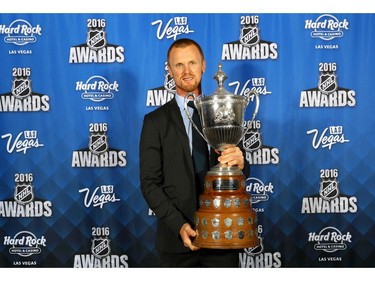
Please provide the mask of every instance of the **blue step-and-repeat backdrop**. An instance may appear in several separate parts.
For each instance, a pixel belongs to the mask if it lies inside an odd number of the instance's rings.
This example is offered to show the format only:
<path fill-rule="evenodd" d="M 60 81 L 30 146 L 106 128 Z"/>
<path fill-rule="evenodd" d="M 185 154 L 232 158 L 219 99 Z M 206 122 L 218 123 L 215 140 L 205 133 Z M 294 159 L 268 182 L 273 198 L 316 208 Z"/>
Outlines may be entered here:
<path fill-rule="evenodd" d="M 213 78 L 220 62 L 226 74 L 225 88 L 236 95 L 246 95 L 254 88 L 260 95 L 259 113 L 243 141 L 247 160 L 252 167 L 246 190 L 252 195 L 252 206 L 257 211 L 261 247 L 244 249 L 240 254 L 240 267 L 375 267 L 375 183 L 374 44 L 375 14 L 339 13 L 105 13 L 7 13 L 0 16 L 0 267 L 157 267 L 157 255 L 154 245 L 156 219 L 140 193 L 138 147 L 143 116 L 174 97 L 174 84 L 166 70 L 166 52 L 172 41 L 184 37 L 192 38 L 202 45 L 207 61 L 207 70 L 202 83 L 205 96 L 215 92 L 217 84 Z M 244 124 L 248 124 L 253 112 L 249 104 Z"/>

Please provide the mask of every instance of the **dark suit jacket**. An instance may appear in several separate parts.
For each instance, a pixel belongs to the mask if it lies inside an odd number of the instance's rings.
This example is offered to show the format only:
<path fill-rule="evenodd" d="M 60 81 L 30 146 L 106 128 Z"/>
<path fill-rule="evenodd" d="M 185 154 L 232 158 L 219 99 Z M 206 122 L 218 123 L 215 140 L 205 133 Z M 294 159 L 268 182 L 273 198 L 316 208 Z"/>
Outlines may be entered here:
<path fill-rule="evenodd" d="M 145 115 L 140 140 L 140 174 L 141 190 L 144 197 L 150 208 L 156 215 L 158 219 L 156 238 L 156 247 L 160 250 L 167 252 L 188 252 L 191 250 L 184 246 L 179 234 L 180 229 L 183 224 L 188 222 L 193 226 L 194 213 L 199 208 L 196 205 L 196 190 L 194 176 L 193 162 L 190 151 L 188 138 L 180 111 L 180 110 L 174 97 L 173 99 L 152 112 Z M 214 166 L 217 160 L 217 153 L 211 153 L 210 165 Z M 246 160 L 244 171 L 246 177 L 249 173 L 249 165 Z"/>

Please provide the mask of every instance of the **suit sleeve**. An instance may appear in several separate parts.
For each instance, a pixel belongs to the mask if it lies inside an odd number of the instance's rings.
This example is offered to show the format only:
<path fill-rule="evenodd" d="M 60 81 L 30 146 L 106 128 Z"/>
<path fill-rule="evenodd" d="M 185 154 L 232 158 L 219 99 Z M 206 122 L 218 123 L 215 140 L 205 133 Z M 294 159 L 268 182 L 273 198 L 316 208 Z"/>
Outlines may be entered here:
<path fill-rule="evenodd" d="M 162 125 L 156 123 L 150 116 L 146 115 L 144 118 L 140 141 L 140 175 L 141 191 L 149 207 L 156 215 L 160 221 L 167 225 L 170 230 L 177 236 L 182 225 L 187 222 L 187 221 L 171 199 L 166 193 L 163 186 L 164 175 L 163 174 L 163 163 L 162 146 L 159 127 Z"/>

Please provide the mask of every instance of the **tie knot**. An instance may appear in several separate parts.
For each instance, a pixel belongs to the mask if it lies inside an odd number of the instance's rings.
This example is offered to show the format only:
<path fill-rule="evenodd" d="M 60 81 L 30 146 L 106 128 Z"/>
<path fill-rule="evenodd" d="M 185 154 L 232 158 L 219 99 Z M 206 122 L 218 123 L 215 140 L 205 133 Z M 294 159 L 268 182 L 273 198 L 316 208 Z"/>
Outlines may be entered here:
<path fill-rule="evenodd" d="M 190 101 L 187 103 L 189 107 L 194 109 L 195 111 L 196 109 L 194 102 L 195 101 Z"/>

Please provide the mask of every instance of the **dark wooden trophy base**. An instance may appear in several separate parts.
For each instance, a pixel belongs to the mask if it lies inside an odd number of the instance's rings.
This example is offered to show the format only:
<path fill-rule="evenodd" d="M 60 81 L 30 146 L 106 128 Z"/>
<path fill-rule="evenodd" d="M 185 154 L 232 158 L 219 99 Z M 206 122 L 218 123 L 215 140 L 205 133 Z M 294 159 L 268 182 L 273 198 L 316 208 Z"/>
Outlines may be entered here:
<path fill-rule="evenodd" d="M 240 169 L 232 167 L 214 167 L 213 170 L 209 171 L 205 178 L 205 186 L 204 191 L 199 198 L 199 208 L 195 215 L 195 227 L 197 234 L 193 242 L 194 245 L 203 248 L 226 249 L 238 249 L 252 247 L 256 247 L 259 243 L 257 228 L 257 216 L 251 205 L 251 195 L 246 192 L 246 188 L 245 177 Z"/>

